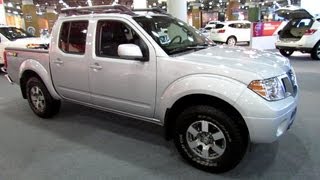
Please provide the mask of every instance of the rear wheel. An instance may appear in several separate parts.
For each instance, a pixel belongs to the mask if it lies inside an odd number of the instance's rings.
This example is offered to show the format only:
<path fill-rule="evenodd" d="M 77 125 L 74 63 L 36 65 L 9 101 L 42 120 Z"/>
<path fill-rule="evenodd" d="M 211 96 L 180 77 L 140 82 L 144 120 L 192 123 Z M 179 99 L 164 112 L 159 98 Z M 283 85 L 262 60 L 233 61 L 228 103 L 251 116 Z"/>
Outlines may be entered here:
<path fill-rule="evenodd" d="M 312 59 L 316 60 L 320 60 L 320 42 L 318 42 L 313 49 L 311 53 L 311 55 Z"/>
<path fill-rule="evenodd" d="M 288 50 L 280 49 L 279 51 L 283 56 L 288 57 L 292 55 L 294 51 L 292 50 Z"/>
<path fill-rule="evenodd" d="M 26 93 L 29 104 L 34 113 L 40 117 L 45 118 L 49 118 L 58 113 L 60 108 L 61 102 L 58 100 L 53 99 L 52 97 L 45 86 L 41 80 L 36 77 L 32 77 L 27 81 L 26 88 Z"/>
<path fill-rule="evenodd" d="M 182 157 L 188 161 L 189 163 L 197 168 L 214 173 L 219 173 L 227 171 L 235 167 L 243 157 L 246 151 L 247 145 L 247 136 L 241 134 L 240 129 L 237 123 L 235 123 L 233 119 L 221 111 L 211 106 L 199 105 L 190 107 L 185 110 L 179 115 L 177 120 L 174 138 L 175 144 Z"/>
<path fill-rule="evenodd" d="M 232 36 L 228 38 L 226 43 L 231 46 L 235 46 L 237 41 L 235 37 L 233 36 Z"/>

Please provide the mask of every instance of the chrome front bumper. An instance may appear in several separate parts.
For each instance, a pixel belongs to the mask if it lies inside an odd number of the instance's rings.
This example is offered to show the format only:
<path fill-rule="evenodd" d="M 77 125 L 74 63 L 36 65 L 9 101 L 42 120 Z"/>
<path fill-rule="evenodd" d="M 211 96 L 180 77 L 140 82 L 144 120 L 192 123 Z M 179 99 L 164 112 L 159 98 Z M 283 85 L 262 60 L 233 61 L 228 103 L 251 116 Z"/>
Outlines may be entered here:
<path fill-rule="evenodd" d="M 7 73 L 7 71 L 5 67 L 1 67 L 1 71 L 7 74 L 4 75 L 9 82 L 10 84 L 14 84 L 12 80 Z"/>

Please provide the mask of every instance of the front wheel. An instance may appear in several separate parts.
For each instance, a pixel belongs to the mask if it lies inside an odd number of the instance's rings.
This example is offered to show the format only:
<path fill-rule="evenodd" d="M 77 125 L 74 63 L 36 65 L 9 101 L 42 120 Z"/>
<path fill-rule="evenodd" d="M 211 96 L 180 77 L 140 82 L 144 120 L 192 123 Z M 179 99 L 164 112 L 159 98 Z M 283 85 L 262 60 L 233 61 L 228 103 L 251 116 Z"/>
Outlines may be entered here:
<path fill-rule="evenodd" d="M 292 50 L 288 50 L 280 49 L 279 51 L 283 56 L 288 57 L 292 55 L 294 51 Z"/>
<path fill-rule="evenodd" d="M 188 108 L 179 115 L 176 125 L 174 139 L 175 144 L 182 157 L 188 161 L 189 163 L 197 168 L 214 173 L 221 173 L 232 169 L 238 164 L 245 154 L 247 147 L 247 135 L 241 134 L 240 128 L 237 123 L 223 112 L 213 107 L 209 106 L 200 105 Z"/>
<path fill-rule="evenodd" d="M 311 53 L 311 55 L 312 59 L 316 60 L 320 60 L 320 42 L 318 42 L 313 49 Z"/>
<path fill-rule="evenodd" d="M 60 108 L 61 102 L 58 100 L 53 99 L 49 92 L 43 83 L 39 78 L 35 77 L 31 77 L 27 82 L 26 87 L 26 92 L 28 101 L 30 106 L 34 113 L 40 117 L 45 118 L 49 118 L 58 113 Z"/>

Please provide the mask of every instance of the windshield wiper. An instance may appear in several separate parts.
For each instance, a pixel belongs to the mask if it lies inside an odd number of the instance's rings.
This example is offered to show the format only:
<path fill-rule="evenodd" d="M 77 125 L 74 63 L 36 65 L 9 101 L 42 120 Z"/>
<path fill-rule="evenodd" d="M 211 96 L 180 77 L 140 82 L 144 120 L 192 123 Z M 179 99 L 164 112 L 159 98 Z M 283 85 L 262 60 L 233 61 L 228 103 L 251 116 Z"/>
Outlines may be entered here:
<path fill-rule="evenodd" d="M 192 49 L 204 49 L 208 47 L 208 45 L 191 45 L 193 46 L 188 46 L 185 48 Z"/>
<path fill-rule="evenodd" d="M 175 48 L 169 51 L 169 54 L 179 53 L 187 51 L 196 51 L 200 50 L 205 49 L 209 46 L 205 44 L 203 45 L 199 45 L 195 44 L 197 45 L 193 45 L 177 48 Z"/>
<path fill-rule="evenodd" d="M 168 54 L 173 55 L 171 54 L 179 53 L 187 51 L 194 51 L 194 48 L 182 47 L 178 48 L 175 48 L 171 50 L 170 50 Z"/>

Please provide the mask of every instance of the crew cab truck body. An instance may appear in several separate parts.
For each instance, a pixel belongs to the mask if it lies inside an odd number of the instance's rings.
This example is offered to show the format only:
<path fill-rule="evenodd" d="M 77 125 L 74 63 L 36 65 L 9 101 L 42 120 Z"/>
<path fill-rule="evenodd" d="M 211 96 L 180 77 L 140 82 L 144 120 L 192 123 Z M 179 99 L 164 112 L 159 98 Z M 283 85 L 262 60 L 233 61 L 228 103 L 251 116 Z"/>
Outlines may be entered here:
<path fill-rule="evenodd" d="M 260 143 L 269 143 L 274 141 L 289 128 L 294 120 L 297 106 L 298 90 L 294 71 L 287 58 L 269 52 L 240 48 L 213 45 L 193 28 L 169 15 L 158 13 L 137 14 L 120 6 L 103 6 L 103 8 L 119 8 L 124 13 L 108 13 L 60 17 L 54 26 L 49 50 L 28 50 L 11 47 L 6 49 L 7 72 L 9 80 L 20 85 L 23 97 L 28 99 L 31 108 L 39 117 L 49 118 L 58 112 L 61 100 L 66 100 L 99 109 L 109 111 L 158 124 L 164 126 L 168 138 L 173 138 L 177 149 L 186 160 L 195 167 L 212 172 L 223 172 L 234 168 L 240 161 L 245 153 L 249 142 Z M 80 11 L 86 8 L 75 8 L 72 12 Z"/>

